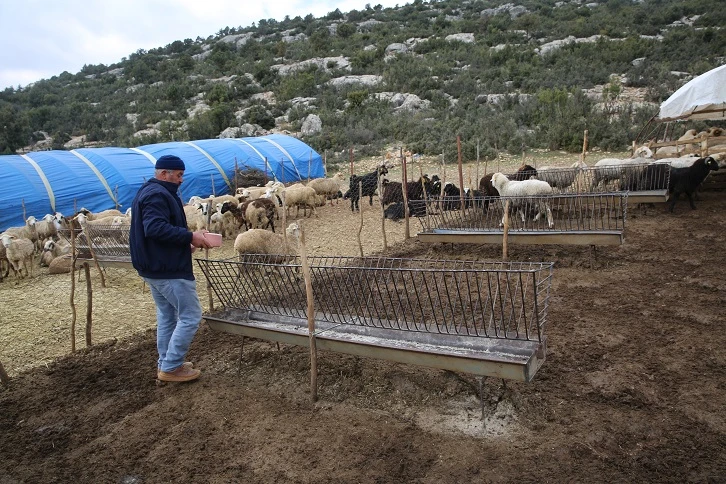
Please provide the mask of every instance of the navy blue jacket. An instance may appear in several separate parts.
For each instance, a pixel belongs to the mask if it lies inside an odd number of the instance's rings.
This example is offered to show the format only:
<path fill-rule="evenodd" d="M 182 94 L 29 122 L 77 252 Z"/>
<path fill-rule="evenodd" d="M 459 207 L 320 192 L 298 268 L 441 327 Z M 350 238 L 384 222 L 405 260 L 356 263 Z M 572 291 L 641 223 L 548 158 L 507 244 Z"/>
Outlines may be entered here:
<path fill-rule="evenodd" d="M 177 194 L 178 188 L 177 184 L 152 178 L 139 189 L 132 203 L 131 211 L 132 215 L 130 231 L 130 251 L 133 266 L 141 276 L 153 279 L 181 279 L 194 280 L 191 253 L 192 232 L 187 229 L 187 223 L 182 202 Z"/>

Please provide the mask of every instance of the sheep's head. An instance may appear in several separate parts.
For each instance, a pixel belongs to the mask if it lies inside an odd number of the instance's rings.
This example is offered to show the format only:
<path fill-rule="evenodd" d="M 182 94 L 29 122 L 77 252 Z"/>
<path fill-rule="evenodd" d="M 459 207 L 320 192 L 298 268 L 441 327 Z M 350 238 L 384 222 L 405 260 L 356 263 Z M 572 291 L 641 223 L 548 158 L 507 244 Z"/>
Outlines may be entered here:
<path fill-rule="evenodd" d="M 286 232 L 286 233 L 289 237 L 293 237 L 297 239 L 298 239 L 300 235 L 300 228 L 297 222 L 293 222 L 287 227 Z"/>
<path fill-rule="evenodd" d="M 652 150 L 648 147 L 644 145 L 637 148 L 634 152 L 633 157 L 636 158 L 652 158 L 653 154 Z"/>
<path fill-rule="evenodd" d="M 4 247 L 9 248 L 15 238 L 15 236 L 8 234 L 2 233 L 4 234 L 0 234 L 0 241 Z"/>
<path fill-rule="evenodd" d="M 54 216 L 51 214 L 45 214 L 41 220 L 45 222 L 49 223 L 54 220 Z"/>
<path fill-rule="evenodd" d="M 79 224 L 84 225 L 85 225 L 88 219 L 87 215 L 83 212 L 79 212 L 76 216 L 75 219 Z"/>
<path fill-rule="evenodd" d="M 379 166 L 377 172 L 378 172 L 378 176 L 380 176 L 388 174 L 388 170 L 385 164 L 383 164 Z"/>
<path fill-rule="evenodd" d="M 52 251 L 55 247 L 55 242 L 51 239 L 47 240 L 46 241 L 43 248 L 44 253 L 45 252 Z"/>
<path fill-rule="evenodd" d="M 33 216 L 29 216 L 26 220 L 26 225 L 30 227 L 34 226 L 37 222 L 36 218 Z"/>
<path fill-rule="evenodd" d="M 500 173 L 494 173 L 492 176 L 492 185 L 499 191 L 504 184 L 509 181 L 507 177 L 504 174 Z"/>
<path fill-rule="evenodd" d="M 704 161 L 709 170 L 716 171 L 719 169 L 719 163 L 711 156 L 709 156 L 704 159 Z"/>

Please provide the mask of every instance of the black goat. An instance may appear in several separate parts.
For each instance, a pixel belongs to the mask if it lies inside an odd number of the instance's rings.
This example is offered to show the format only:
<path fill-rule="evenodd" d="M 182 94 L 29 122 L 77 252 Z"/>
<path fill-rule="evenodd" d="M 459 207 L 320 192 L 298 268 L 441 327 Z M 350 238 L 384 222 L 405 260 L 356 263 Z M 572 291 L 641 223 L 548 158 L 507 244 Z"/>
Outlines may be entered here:
<path fill-rule="evenodd" d="M 385 206 L 392 203 L 403 202 L 402 182 L 394 182 L 384 179 L 382 184 L 383 188 L 383 192 L 381 196 L 381 203 Z M 412 182 L 407 182 L 407 200 L 424 200 L 424 188 L 428 196 L 430 193 L 431 181 L 425 174 L 416 181 Z"/>
<path fill-rule="evenodd" d="M 369 202 L 371 206 L 373 202 L 372 197 L 376 193 L 378 182 L 378 177 L 387 174 L 388 171 L 385 165 L 381 165 L 374 171 L 361 176 L 354 175 L 350 176 L 349 189 L 344 196 L 344 198 L 350 198 L 351 202 L 351 210 L 355 211 L 356 209 L 360 210 L 359 205 L 359 185 L 361 188 L 362 196 L 369 196 Z"/>
<path fill-rule="evenodd" d="M 668 190 L 671 195 L 671 201 L 669 211 L 673 212 L 675 204 L 681 193 L 685 193 L 687 196 L 692 209 L 696 209 L 693 199 L 693 195 L 697 189 L 705 179 L 711 171 L 715 171 L 719 169 L 717 161 L 713 157 L 709 156 L 695 161 L 690 167 L 684 168 L 671 168 Z"/>
<path fill-rule="evenodd" d="M 384 217 L 395 221 L 405 217 L 403 201 L 390 204 L 384 209 Z M 421 199 L 408 201 L 409 213 L 410 216 L 421 217 L 426 215 L 426 203 Z"/>

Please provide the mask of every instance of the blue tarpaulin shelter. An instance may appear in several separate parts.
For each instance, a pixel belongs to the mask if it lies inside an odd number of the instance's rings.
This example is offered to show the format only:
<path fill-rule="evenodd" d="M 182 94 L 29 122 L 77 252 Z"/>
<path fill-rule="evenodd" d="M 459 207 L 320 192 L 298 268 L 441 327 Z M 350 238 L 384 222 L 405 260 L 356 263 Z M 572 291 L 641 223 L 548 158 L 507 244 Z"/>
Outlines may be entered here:
<path fill-rule="evenodd" d="M 131 201 L 142 184 L 154 175 L 154 162 L 165 154 L 174 154 L 184 160 L 186 168 L 183 185 L 179 188 L 185 202 L 193 195 L 204 196 L 234 192 L 234 174 L 235 164 L 240 170 L 257 169 L 265 172 L 268 177 L 286 183 L 325 176 L 322 157 L 305 143 L 291 136 L 276 134 L 261 137 L 199 140 L 187 142 L 170 142 L 141 146 L 137 148 L 84 148 L 68 151 L 53 150 L 17 155 L 0 156 L 0 231 L 24 224 L 23 205 L 27 216 L 39 218 L 48 213 L 60 212 L 67 216 L 83 206 L 94 212 L 119 206 L 122 211 L 131 205 Z"/>

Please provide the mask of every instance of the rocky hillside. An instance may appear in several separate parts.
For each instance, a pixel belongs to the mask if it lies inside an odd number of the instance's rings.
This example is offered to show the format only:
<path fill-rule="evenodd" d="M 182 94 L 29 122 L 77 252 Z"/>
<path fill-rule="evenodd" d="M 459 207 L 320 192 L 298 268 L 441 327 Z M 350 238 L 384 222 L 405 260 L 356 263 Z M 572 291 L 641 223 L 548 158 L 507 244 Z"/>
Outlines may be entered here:
<path fill-rule="evenodd" d="M 530 1 L 514 3 L 460 0 L 417 2 L 390 9 L 375 6 L 343 13 L 337 10 L 321 18 L 262 20 L 248 27 L 224 28 L 210 38 L 184 39 L 150 51 L 139 51 L 113 65 L 87 65 L 77 74 L 66 73 L 17 90 L 10 88 L 0 94 L 0 153 L 45 149 L 70 149 L 82 146 L 133 146 L 171 140 L 255 136 L 277 131 L 298 136 L 318 150 L 343 159 L 351 147 L 363 154 L 375 154 L 385 145 L 398 144 L 418 153 L 454 155 L 456 135 L 461 135 L 465 156 L 492 156 L 503 150 L 515 153 L 531 148 L 578 150 L 586 128 L 591 146 L 618 150 L 628 145 L 645 121 L 655 113 L 660 102 L 691 77 L 726 62 L 725 12 L 717 1 Z"/>

